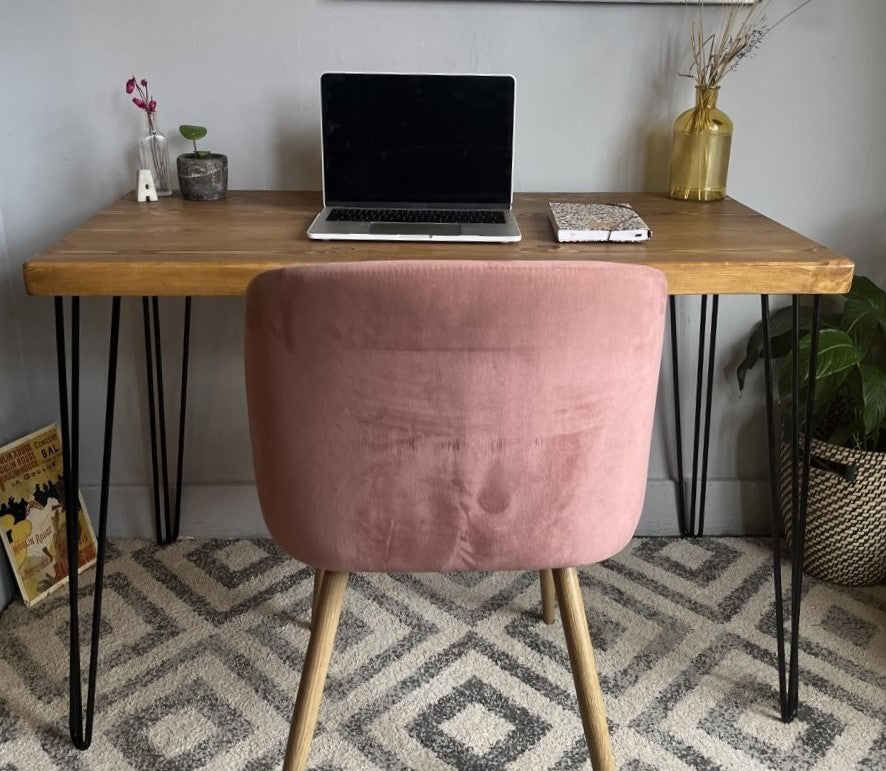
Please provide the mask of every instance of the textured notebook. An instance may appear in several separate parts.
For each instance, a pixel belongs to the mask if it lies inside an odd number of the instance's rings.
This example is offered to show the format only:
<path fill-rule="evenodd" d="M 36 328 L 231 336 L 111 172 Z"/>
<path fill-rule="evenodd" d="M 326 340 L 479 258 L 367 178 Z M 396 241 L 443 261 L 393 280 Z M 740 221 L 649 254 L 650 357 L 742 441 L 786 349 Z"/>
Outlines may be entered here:
<path fill-rule="evenodd" d="M 550 202 L 550 218 L 556 239 L 561 242 L 598 241 L 629 242 L 647 241 L 652 235 L 647 225 L 629 204 L 605 204 Z"/>

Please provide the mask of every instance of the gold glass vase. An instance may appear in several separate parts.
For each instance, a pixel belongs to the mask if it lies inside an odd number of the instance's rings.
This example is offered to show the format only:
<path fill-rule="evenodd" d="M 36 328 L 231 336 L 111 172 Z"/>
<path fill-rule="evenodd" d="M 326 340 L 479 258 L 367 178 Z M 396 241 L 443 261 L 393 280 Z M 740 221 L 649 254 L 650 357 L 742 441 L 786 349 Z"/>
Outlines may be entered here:
<path fill-rule="evenodd" d="M 726 193 L 726 184 L 733 129 L 732 119 L 716 107 L 719 87 L 705 88 L 696 86 L 696 105 L 679 115 L 674 125 L 668 194 L 671 198 L 698 201 L 713 201 L 722 200 Z"/>

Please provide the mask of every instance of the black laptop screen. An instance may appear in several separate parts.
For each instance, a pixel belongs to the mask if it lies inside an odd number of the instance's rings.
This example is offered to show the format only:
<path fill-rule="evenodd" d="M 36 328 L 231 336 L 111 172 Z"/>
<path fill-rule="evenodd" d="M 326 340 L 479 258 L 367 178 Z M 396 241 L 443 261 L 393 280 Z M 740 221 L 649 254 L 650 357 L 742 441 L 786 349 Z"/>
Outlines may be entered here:
<path fill-rule="evenodd" d="M 514 121 L 514 79 L 507 76 L 359 74 L 327 73 L 321 79 L 325 203 L 334 205 L 373 204 L 510 204 Z"/>

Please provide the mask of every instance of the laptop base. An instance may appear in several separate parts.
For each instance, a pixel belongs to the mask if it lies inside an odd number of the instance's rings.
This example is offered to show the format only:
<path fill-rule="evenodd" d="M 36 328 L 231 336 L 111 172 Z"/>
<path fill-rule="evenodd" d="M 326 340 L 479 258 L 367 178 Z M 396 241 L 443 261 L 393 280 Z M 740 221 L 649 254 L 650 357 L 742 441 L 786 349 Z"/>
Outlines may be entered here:
<path fill-rule="evenodd" d="M 504 212 L 505 222 L 500 224 L 470 223 L 436 223 L 328 221 L 327 216 L 333 207 L 324 207 L 307 230 L 308 238 L 319 240 L 360 240 L 470 242 L 520 242 L 521 234 L 511 211 Z"/>

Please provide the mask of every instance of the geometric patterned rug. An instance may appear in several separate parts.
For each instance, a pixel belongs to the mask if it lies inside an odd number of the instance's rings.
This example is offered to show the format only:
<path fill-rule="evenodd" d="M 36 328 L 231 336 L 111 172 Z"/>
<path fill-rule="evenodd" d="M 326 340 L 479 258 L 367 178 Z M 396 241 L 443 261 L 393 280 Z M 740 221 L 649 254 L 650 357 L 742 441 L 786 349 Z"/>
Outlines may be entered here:
<path fill-rule="evenodd" d="M 799 714 L 789 726 L 778 720 L 772 585 L 768 541 L 736 538 L 641 538 L 612 560 L 580 570 L 580 575 L 618 768 L 633 771 L 660 769 L 886 769 L 886 587 L 843 589 L 806 577 L 801 626 Z M 313 573 L 264 540 L 213 541 L 187 540 L 162 548 L 145 541 L 112 541 L 106 571 L 96 722 L 92 746 L 84 753 L 73 749 L 67 734 L 67 601 L 64 589 L 29 611 L 16 600 L 0 616 L 0 769 L 272 769 L 280 766 L 307 640 Z M 351 575 L 309 763 L 312 769 L 474 769 L 590 769 L 561 626 L 541 623 L 537 573 Z M 91 570 L 83 576 L 83 613 L 88 617 Z"/>

